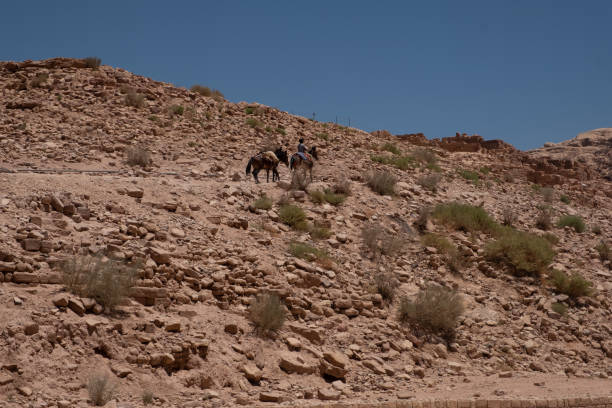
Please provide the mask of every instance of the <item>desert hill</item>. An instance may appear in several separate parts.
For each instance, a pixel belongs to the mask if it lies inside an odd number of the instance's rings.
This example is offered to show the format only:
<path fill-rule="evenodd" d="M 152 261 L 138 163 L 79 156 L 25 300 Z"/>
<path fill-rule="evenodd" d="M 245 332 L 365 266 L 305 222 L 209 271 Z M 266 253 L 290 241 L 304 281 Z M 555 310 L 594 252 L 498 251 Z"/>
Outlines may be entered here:
<path fill-rule="evenodd" d="M 429 141 L 421 134 L 393 135 L 318 122 L 255 103 L 232 103 L 206 88 L 183 89 L 86 60 L 59 58 L 46 61 L 0 62 L 0 402 L 7 406 L 90 406 L 93 380 L 107 380 L 116 387 L 109 404 L 120 406 L 224 406 L 287 403 L 307 406 L 325 400 L 370 403 L 417 397 L 487 398 L 570 397 L 587 394 L 607 395 L 612 383 L 612 278 L 610 252 L 612 233 L 612 184 L 587 162 L 570 162 L 519 151 L 505 142 L 464 135 Z M 261 150 L 283 146 L 294 152 L 299 137 L 319 150 L 311 184 L 280 164 L 281 183 L 256 183 L 244 170 L 248 159 Z M 287 314 L 279 329 L 265 333 L 260 326 L 275 323 L 280 309 Z M 269 308 L 258 314 L 256 298 Z M 92 281 L 77 280 L 85 270 Z M 423 309 L 418 296 L 432 303 Z"/>

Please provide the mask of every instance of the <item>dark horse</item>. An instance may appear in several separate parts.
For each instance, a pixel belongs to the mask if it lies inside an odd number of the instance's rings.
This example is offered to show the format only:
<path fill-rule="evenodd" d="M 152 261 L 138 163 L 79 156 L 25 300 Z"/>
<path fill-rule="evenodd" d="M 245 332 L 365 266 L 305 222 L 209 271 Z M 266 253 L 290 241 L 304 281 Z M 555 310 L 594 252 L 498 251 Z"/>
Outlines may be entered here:
<path fill-rule="evenodd" d="M 288 167 L 288 153 L 280 147 L 273 152 L 271 151 L 263 151 L 250 158 L 246 168 L 246 174 L 248 175 L 251 171 L 251 167 L 253 167 L 252 173 L 256 183 L 259 183 L 258 174 L 261 169 L 265 169 L 267 173 L 267 182 L 269 182 L 269 171 L 272 170 L 273 174 L 273 182 L 280 179 L 280 177 L 277 169 L 279 162 L 284 162 Z"/>
<path fill-rule="evenodd" d="M 298 152 L 292 155 L 290 160 L 289 167 L 291 170 L 295 170 L 301 168 L 307 169 L 309 172 L 310 178 L 312 181 L 312 170 L 314 163 L 313 158 L 318 160 L 318 154 L 315 146 L 313 146 L 306 155 L 307 157 L 310 156 L 309 160 L 305 160 Z"/>

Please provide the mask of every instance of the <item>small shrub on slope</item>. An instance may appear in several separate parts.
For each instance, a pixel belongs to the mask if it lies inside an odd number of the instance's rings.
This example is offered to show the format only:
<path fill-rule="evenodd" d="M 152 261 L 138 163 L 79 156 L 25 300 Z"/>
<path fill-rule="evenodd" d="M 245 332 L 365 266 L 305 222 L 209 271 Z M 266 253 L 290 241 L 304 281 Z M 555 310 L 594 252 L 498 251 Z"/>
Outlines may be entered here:
<path fill-rule="evenodd" d="M 484 209 L 466 204 L 454 203 L 440 204 L 434 208 L 432 215 L 435 219 L 456 229 L 468 232 L 482 231 L 483 232 L 494 232 L 498 227 L 494 220 L 490 217 Z"/>
<path fill-rule="evenodd" d="M 553 270 L 550 274 L 550 281 L 557 292 L 562 293 L 573 299 L 583 296 L 590 296 L 592 293 L 592 283 L 582 277 L 579 273 L 575 273 L 570 276 L 563 272 L 558 270 Z"/>
<path fill-rule="evenodd" d="M 390 173 L 386 171 L 374 171 L 367 176 L 367 183 L 370 188 L 375 192 L 381 195 L 393 195 L 395 192 L 395 185 L 397 181 L 396 177 Z"/>
<path fill-rule="evenodd" d="M 557 226 L 562 228 L 568 226 L 572 227 L 576 232 L 580 233 L 585 232 L 586 226 L 583 220 L 580 216 L 571 215 L 567 215 L 560 218 L 557 224 Z"/>
<path fill-rule="evenodd" d="M 508 228 L 501 233 L 498 239 L 486 245 L 485 250 L 485 257 L 492 261 L 501 262 L 506 264 L 513 268 L 514 272 L 518 275 L 525 275 L 538 276 L 549 266 L 554 257 L 555 253 L 550 244 L 545 238 L 536 235 L 514 230 Z"/>
<path fill-rule="evenodd" d="M 249 309 L 249 316 L 257 331 L 258 331 L 262 334 L 269 334 L 270 332 L 274 332 L 281 328 L 285 320 L 286 313 L 284 304 L 276 294 L 268 293 L 263 293 L 258 295 L 252 302 Z"/>

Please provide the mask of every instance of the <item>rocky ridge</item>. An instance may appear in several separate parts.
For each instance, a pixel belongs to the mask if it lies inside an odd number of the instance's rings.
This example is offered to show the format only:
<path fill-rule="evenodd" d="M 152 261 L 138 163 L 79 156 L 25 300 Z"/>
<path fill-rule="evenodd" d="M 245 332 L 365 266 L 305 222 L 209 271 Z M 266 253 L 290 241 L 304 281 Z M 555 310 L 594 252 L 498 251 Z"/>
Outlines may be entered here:
<path fill-rule="evenodd" d="M 9 406 L 87 406 L 86 382 L 94 367 L 107 370 L 119 386 L 117 401 L 140 407 L 142 390 L 154 390 L 159 406 L 252 405 L 258 401 L 273 403 L 312 400 L 380 400 L 438 390 L 452 390 L 483 376 L 499 382 L 498 395 L 504 395 L 503 381 L 540 376 L 589 379 L 610 384 L 612 353 L 610 315 L 612 284 L 610 261 L 602 261 L 593 247 L 611 237 L 612 185 L 587 165 L 534 158 L 502 142 L 464 135 L 430 142 L 421 135 L 393 136 L 384 132 L 367 132 L 295 116 L 259 104 L 226 102 L 106 66 L 93 71 L 79 60 L 65 59 L 0 63 L 0 247 L 0 349 L 9 351 L 0 357 L 0 398 Z M 574 302 L 537 279 L 516 277 L 482 257 L 487 235 L 466 233 L 429 223 L 427 229 L 447 236 L 464 254 L 468 266 L 454 274 L 435 248 L 422 247 L 415 223 L 423 206 L 460 200 L 484 208 L 499 221 L 508 208 L 517 215 L 516 228 L 539 233 L 533 225 L 544 203 L 557 215 L 579 214 L 602 231 L 578 233 L 568 228 L 553 230 L 558 239 L 553 267 L 566 271 L 578 270 L 593 283 L 597 294 Z M 460 291 L 466 306 L 453 343 L 421 337 L 395 319 L 397 302 L 389 304 L 373 288 L 373 277 L 380 272 L 392 273 L 399 283 L 398 293 L 412 295 L 430 281 Z M 300 136 L 321 150 L 310 191 L 329 187 L 344 177 L 351 181 L 352 193 L 342 205 L 316 204 L 302 191 L 286 190 L 289 170 L 280 165 L 282 182 L 257 185 L 243 174 L 247 159 L 266 145 L 292 146 Z M 142 264 L 128 302 L 109 317 L 95 301 L 65 292 L 59 264 L 75 255 L 100 252 L 125 262 Z M 253 296 L 265 290 L 279 294 L 290 316 L 278 334 L 269 339 L 254 334 L 246 312 Z M 418 181 L 436 171 L 419 164 L 403 170 L 370 160 L 388 142 L 407 153 L 425 147 L 435 154 L 442 180 L 433 192 Z M 293 202 L 305 209 L 308 219 L 333 231 L 331 237 L 318 241 L 279 222 L 278 207 L 258 211 L 251 204 L 261 195 Z M 364 246 L 361 231 L 370 222 L 380 222 L 391 233 L 405 237 L 406 246 L 397 257 L 377 257 Z M 373 169 L 387 169 L 399 178 L 394 197 L 376 195 L 365 184 L 366 173 Z M 320 263 L 291 256 L 286 245 L 291 241 L 306 242 L 326 250 L 335 262 Z M 152 164 L 144 168 L 127 165 L 127 151 L 144 145 L 152 152 Z M 546 203 L 532 183 L 555 185 L 555 197 L 562 194 L 570 200 Z M 459 176 L 460 169 L 479 172 L 478 184 Z M 570 306 L 566 316 L 553 312 L 550 305 L 561 302 Z M 143 95 L 142 105 L 129 107 L 126 95 Z"/>

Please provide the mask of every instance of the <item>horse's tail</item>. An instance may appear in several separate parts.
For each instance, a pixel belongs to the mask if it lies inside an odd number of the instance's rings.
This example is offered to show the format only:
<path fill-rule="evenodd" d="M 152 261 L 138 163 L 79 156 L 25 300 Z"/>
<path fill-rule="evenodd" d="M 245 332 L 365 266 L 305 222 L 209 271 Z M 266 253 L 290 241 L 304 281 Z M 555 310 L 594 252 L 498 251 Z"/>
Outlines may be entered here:
<path fill-rule="evenodd" d="M 250 159 L 247 165 L 246 170 L 246 174 L 248 175 L 250 173 L 251 169 L 252 162 L 253 158 L 250 158 Z"/>

